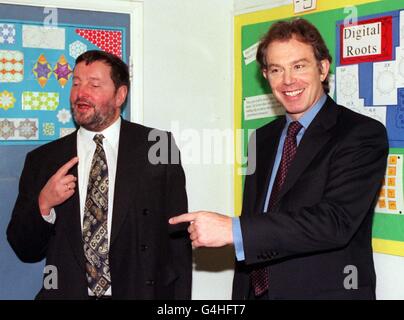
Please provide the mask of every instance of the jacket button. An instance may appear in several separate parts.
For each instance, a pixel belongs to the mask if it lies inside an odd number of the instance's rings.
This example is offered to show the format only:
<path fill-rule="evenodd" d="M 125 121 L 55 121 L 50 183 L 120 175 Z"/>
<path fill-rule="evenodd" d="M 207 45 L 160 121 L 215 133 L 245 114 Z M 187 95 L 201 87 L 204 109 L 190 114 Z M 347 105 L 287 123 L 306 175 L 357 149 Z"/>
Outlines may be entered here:
<path fill-rule="evenodd" d="M 148 247 L 147 245 L 141 245 L 141 251 L 145 251 L 149 248 Z"/>
<path fill-rule="evenodd" d="M 150 213 L 148 209 L 146 208 L 144 209 L 143 210 L 143 215 L 146 216 Z"/>
<path fill-rule="evenodd" d="M 146 285 L 150 286 L 154 286 L 155 282 L 154 280 L 147 280 L 146 283 Z"/>

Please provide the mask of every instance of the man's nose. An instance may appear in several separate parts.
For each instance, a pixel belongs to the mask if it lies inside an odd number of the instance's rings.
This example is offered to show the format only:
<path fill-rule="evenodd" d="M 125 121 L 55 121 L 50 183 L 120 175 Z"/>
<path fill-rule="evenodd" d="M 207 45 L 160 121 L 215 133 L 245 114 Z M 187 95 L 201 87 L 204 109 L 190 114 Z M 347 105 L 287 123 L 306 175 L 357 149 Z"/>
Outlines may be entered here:
<path fill-rule="evenodd" d="M 75 87 L 75 91 L 77 99 L 78 98 L 85 98 L 89 96 L 89 93 L 88 86 L 84 85 L 79 85 Z"/>
<path fill-rule="evenodd" d="M 283 80 L 284 84 L 289 85 L 294 83 L 295 79 L 294 73 L 293 73 L 292 69 L 286 68 L 283 75 Z"/>

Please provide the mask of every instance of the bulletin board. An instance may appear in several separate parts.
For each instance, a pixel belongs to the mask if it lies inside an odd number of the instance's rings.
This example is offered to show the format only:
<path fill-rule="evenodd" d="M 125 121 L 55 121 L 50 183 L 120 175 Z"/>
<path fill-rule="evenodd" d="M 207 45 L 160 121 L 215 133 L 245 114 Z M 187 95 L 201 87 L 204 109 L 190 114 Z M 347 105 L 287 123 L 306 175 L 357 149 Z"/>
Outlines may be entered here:
<path fill-rule="evenodd" d="M 404 6 L 395 0 L 356 0 L 334 2 L 323 0 L 317 0 L 317 9 L 300 15 L 318 27 L 333 57 L 330 73 L 330 95 L 340 104 L 382 122 L 387 129 L 390 148 L 384 184 L 376 208 L 373 229 L 373 248 L 375 252 L 404 256 L 404 189 L 403 185 L 404 131 Z M 235 145 L 235 203 L 236 215 L 241 213 L 243 183 L 246 164 L 248 137 L 252 131 L 272 121 L 284 113 L 283 108 L 276 102 L 266 81 L 262 76 L 255 58 L 258 42 L 267 31 L 271 24 L 279 20 L 295 17 L 292 4 L 271 9 L 240 15 L 235 17 Z M 345 23 L 352 13 L 358 13 L 356 25 Z M 378 35 L 382 42 L 376 48 L 372 44 L 372 39 Z"/>
<path fill-rule="evenodd" d="M 71 87 L 71 78 L 76 58 L 82 53 L 88 50 L 101 50 L 114 54 L 131 66 L 131 31 L 133 22 L 129 13 L 79 10 L 68 9 L 57 7 L 57 0 L 54 7 L 45 7 L 26 5 L 0 4 L 0 82 L 0 145 L 24 145 L 45 143 L 62 137 L 76 130 L 70 110 L 69 96 Z M 130 108 L 124 106 L 123 118 L 130 119 Z M 131 104 L 131 96 L 126 103 Z"/>
<path fill-rule="evenodd" d="M 74 126 L 70 113 L 69 94 L 71 83 L 71 70 L 74 66 L 75 57 L 85 49 L 101 49 L 121 55 L 122 59 L 129 64 L 131 81 L 130 94 L 123 117 L 141 123 L 143 119 L 143 1 L 111 1 L 88 0 L 84 1 L 70 0 L 0 0 L 0 190 L 0 300 L 32 299 L 41 287 L 44 261 L 33 264 L 22 263 L 14 253 L 6 238 L 6 230 L 18 193 L 19 178 L 27 154 L 39 145 L 56 139 L 74 130 Z"/>

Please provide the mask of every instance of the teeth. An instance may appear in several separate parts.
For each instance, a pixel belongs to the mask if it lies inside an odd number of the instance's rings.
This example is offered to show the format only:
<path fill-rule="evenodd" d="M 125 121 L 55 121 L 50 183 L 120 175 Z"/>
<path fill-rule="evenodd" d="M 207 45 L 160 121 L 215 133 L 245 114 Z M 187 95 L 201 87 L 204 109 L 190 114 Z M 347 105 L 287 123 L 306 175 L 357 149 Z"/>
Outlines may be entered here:
<path fill-rule="evenodd" d="M 290 96 L 296 96 L 302 92 L 303 92 L 303 89 L 299 90 L 285 92 L 285 95 Z"/>

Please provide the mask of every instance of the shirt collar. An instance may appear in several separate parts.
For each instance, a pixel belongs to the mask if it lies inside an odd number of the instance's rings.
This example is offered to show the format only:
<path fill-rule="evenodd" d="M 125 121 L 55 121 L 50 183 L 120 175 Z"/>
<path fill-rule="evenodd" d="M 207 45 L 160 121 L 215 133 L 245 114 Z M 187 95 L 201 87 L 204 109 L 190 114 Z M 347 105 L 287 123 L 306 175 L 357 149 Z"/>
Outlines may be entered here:
<path fill-rule="evenodd" d="M 313 107 L 306 111 L 298 121 L 306 130 L 321 109 L 325 103 L 327 96 L 326 94 L 323 94 L 319 100 L 313 105 Z M 287 127 L 293 120 L 287 112 L 286 115 Z"/>
<path fill-rule="evenodd" d="M 100 132 L 96 132 L 90 131 L 82 127 L 79 128 L 78 133 L 79 139 L 86 142 L 92 142 L 95 135 L 96 134 L 101 134 L 104 136 L 104 140 L 108 142 L 109 144 L 115 148 L 117 148 L 119 139 L 119 136 L 121 124 L 121 117 L 119 117 L 114 123 L 102 131 Z"/>

